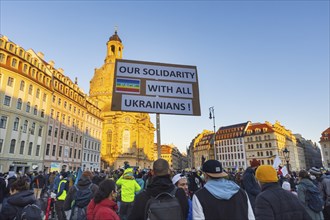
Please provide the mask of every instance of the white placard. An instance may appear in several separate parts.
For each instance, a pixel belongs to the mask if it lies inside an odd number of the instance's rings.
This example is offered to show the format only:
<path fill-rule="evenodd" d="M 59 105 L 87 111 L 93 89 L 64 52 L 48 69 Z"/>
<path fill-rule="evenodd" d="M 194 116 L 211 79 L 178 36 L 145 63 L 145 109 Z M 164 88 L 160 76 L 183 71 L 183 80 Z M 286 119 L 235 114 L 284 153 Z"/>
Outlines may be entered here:
<path fill-rule="evenodd" d="M 192 99 L 180 99 L 170 98 L 152 97 L 142 96 L 126 95 L 122 95 L 122 103 L 121 107 L 122 111 L 148 112 L 159 113 L 179 114 L 186 115 L 193 115 L 192 106 Z"/>
<path fill-rule="evenodd" d="M 189 98 L 193 98 L 193 93 L 192 84 L 184 83 L 179 83 L 160 81 L 153 81 L 147 80 L 146 83 L 146 94 L 149 95 L 168 96 L 172 97 Z"/>
<path fill-rule="evenodd" d="M 129 63 L 125 62 L 117 61 L 116 72 L 118 76 L 126 77 L 141 78 L 154 79 L 163 80 L 176 81 L 193 82 L 197 82 L 197 74 L 195 68 L 189 68 L 165 66 L 160 66 L 152 65 L 137 63 Z"/>

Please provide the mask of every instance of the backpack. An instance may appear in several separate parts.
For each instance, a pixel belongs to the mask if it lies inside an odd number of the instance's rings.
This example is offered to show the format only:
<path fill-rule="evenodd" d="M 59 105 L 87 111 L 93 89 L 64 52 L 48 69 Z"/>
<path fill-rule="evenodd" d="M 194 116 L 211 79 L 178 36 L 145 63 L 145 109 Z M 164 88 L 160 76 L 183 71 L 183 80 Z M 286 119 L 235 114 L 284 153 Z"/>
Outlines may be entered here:
<path fill-rule="evenodd" d="M 77 219 L 82 220 L 86 219 L 86 209 L 89 203 L 93 196 L 93 193 L 91 189 L 93 185 L 93 183 L 91 183 L 88 188 L 81 190 L 75 185 L 74 186 L 76 190 L 76 192 L 74 198 L 74 205 L 72 206 L 72 210 L 70 219 L 72 220 L 76 220 Z"/>
<path fill-rule="evenodd" d="M 17 213 L 15 220 L 42 220 L 42 212 L 40 208 L 35 204 L 28 204 L 19 211 Z"/>
<path fill-rule="evenodd" d="M 319 191 L 316 186 L 307 186 L 306 184 L 302 184 L 304 185 L 306 189 L 305 194 L 305 200 L 307 204 L 307 205 L 312 211 L 317 212 L 321 212 L 323 209 L 324 203 L 322 199 Z"/>
<path fill-rule="evenodd" d="M 165 192 L 163 192 L 159 194 L 155 197 L 151 196 L 151 198 L 147 201 L 145 213 L 146 213 L 147 220 L 164 220 L 173 219 L 177 220 L 184 219 L 182 213 L 180 204 L 178 200 L 175 196 L 177 190 L 176 186 L 173 191 L 169 193 Z"/>

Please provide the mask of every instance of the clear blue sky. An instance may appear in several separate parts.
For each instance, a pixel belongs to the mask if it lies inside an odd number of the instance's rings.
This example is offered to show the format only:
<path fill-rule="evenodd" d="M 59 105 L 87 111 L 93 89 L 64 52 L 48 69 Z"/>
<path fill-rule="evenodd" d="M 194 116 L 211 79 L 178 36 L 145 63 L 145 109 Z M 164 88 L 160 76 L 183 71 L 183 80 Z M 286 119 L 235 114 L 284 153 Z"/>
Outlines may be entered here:
<path fill-rule="evenodd" d="M 63 68 L 66 75 L 73 80 L 77 76 L 79 85 L 88 94 L 89 83 L 94 73 L 94 69 L 102 66 L 106 53 L 106 43 L 114 31 L 114 27 L 118 25 L 118 33 L 124 44 L 123 58 L 127 59 L 178 64 L 195 65 L 198 71 L 201 108 L 202 116 L 160 115 L 162 144 L 174 144 L 181 150 L 185 149 L 194 137 L 204 129 L 213 130 L 213 124 L 209 117 L 209 107 L 215 106 L 216 128 L 249 121 L 256 122 L 268 121 L 273 123 L 277 120 L 294 133 L 300 133 L 307 139 L 318 142 L 322 132 L 330 126 L 329 97 L 329 1 L 151 1 L 1 1 L 1 33 L 23 48 L 44 52 L 46 61 L 55 60 L 55 68 Z M 155 124 L 155 115 L 150 116 Z"/>

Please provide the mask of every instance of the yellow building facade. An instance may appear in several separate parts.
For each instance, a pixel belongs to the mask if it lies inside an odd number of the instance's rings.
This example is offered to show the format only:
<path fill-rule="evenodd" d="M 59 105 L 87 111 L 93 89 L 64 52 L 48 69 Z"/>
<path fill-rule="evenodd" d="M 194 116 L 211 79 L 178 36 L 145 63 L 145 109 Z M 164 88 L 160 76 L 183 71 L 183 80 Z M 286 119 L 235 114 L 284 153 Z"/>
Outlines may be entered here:
<path fill-rule="evenodd" d="M 95 70 L 94 75 L 90 82 L 90 97 L 98 103 L 98 105 L 101 109 L 101 117 L 103 120 L 102 137 L 101 156 L 104 163 L 104 168 L 117 168 L 123 166 L 125 161 L 128 161 L 131 166 L 150 167 L 154 158 L 154 151 L 153 147 L 154 143 L 154 126 L 150 120 L 149 114 L 143 113 L 122 112 L 118 111 L 111 111 L 112 97 L 114 78 L 115 59 L 122 59 L 124 46 L 116 31 L 109 39 L 107 43 L 107 51 L 103 66 Z"/>
<path fill-rule="evenodd" d="M 97 103 L 89 98 L 78 86 L 77 81 L 73 83 L 63 72 L 63 68 L 55 69 L 53 61 L 46 62 L 42 52 L 35 53 L 32 49 L 26 50 L 11 41 L 6 36 L 0 35 L 0 148 L 0 172 L 14 171 L 23 173 L 30 171 L 75 170 L 81 167 L 94 171 L 100 170 L 100 148 L 102 129 L 102 121 Z"/>

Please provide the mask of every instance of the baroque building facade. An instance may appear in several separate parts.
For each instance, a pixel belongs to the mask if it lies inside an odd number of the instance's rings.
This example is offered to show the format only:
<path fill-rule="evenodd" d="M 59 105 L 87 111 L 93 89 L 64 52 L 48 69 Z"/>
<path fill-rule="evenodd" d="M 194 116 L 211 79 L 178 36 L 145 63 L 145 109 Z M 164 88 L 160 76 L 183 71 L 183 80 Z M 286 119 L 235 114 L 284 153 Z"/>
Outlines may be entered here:
<path fill-rule="evenodd" d="M 103 168 L 108 169 L 122 167 L 126 160 L 131 166 L 150 167 L 154 158 L 154 126 L 150 120 L 149 114 L 141 113 L 114 111 L 111 110 L 113 86 L 114 84 L 114 71 L 116 59 L 122 59 L 124 46 L 116 30 L 107 43 L 107 51 L 103 66 L 95 70 L 94 75 L 90 82 L 90 96 L 92 100 L 96 101 L 101 109 L 101 117 L 103 120 L 101 153 L 103 164 Z"/>
<path fill-rule="evenodd" d="M 20 172 L 25 172 L 33 170 L 75 170 L 83 165 L 81 156 L 84 150 L 83 144 L 88 137 L 93 137 L 93 144 L 95 151 L 88 161 L 88 169 L 95 170 L 100 170 L 100 149 L 102 121 L 100 117 L 100 111 L 96 102 L 89 100 L 87 95 L 74 83 L 64 74 L 62 68 L 56 69 L 53 61 L 46 62 L 42 53 L 36 53 L 31 49 L 25 50 L 1 34 L 0 43 L 0 66 L 1 70 L 0 79 L 1 88 L 0 99 L 0 115 L 1 119 L 0 138 L 0 170 L 5 172 L 9 170 Z M 88 115 L 93 118 L 91 123 L 87 119 Z"/>
<path fill-rule="evenodd" d="M 223 162 L 223 166 L 229 170 L 239 170 L 247 168 L 247 158 L 244 145 L 244 136 L 247 129 L 250 123 L 249 120 L 248 122 L 222 127 L 216 132 L 216 139 L 217 159 Z"/>
<path fill-rule="evenodd" d="M 321 133 L 320 141 L 319 142 L 321 146 L 321 149 L 323 157 L 323 166 L 327 169 L 329 169 L 330 167 L 330 127 L 329 127 Z"/>

